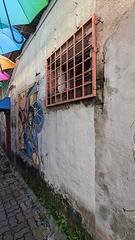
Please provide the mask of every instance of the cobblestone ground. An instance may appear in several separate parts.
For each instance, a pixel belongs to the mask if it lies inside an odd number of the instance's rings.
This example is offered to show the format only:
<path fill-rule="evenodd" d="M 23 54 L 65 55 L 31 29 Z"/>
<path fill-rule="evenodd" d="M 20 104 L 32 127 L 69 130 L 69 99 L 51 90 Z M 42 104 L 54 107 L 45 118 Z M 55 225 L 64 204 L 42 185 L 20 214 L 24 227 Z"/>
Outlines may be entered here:
<path fill-rule="evenodd" d="M 29 195 L 26 191 L 24 187 L 23 181 L 20 176 L 18 177 L 10 166 L 8 166 L 8 160 L 3 150 L 0 147 L 0 240 L 18 240 L 16 239 L 23 240 L 57 240 L 54 233 L 52 232 L 48 223 L 43 223 L 43 217 L 40 211 Z"/>

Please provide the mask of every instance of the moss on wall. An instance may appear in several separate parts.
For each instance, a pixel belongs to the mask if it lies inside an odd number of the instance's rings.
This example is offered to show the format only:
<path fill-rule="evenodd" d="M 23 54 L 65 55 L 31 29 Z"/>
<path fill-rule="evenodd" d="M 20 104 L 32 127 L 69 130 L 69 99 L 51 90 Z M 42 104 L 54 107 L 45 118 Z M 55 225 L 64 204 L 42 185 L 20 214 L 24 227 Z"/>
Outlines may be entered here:
<path fill-rule="evenodd" d="M 17 169 L 20 173 L 26 182 L 35 194 L 37 198 L 46 209 L 48 214 L 53 216 L 61 231 L 62 231 L 67 235 L 67 239 L 74 240 L 76 239 L 81 240 L 93 240 L 92 236 L 89 234 L 85 227 L 83 223 L 83 218 L 81 214 L 74 204 L 73 203 L 68 197 L 67 195 L 64 195 L 57 191 L 43 179 L 43 173 L 40 174 L 38 170 L 31 166 L 26 162 L 23 161 L 20 156 L 17 156 L 16 165 Z M 13 158 L 10 160 L 14 163 L 15 163 Z"/>

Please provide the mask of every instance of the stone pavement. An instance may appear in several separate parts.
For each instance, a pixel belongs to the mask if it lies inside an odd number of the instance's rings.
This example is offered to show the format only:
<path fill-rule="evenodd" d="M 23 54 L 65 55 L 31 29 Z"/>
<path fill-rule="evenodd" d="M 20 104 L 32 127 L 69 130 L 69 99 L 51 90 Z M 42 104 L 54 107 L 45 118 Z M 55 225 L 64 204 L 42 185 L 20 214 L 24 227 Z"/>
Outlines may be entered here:
<path fill-rule="evenodd" d="M 20 176 L 16 174 L 12 168 L 8 163 L 8 159 L 5 154 L 2 148 L 0 148 L 0 240 L 18 240 L 16 239 L 23 240 L 56 240 L 58 239 L 50 228 L 48 221 L 45 221 L 45 216 L 42 215 L 37 205 L 33 200 L 26 190 L 26 186 L 24 184 L 24 180 Z"/>

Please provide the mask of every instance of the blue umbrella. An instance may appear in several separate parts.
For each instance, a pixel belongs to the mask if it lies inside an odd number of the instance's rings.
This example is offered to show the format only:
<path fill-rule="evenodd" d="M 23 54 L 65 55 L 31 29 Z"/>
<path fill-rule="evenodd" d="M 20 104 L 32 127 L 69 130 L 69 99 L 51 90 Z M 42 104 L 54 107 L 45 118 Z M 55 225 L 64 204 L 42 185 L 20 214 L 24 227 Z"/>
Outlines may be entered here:
<path fill-rule="evenodd" d="M 21 49 L 22 45 L 25 41 L 27 39 L 23 38 L 23 42 L 21 43 L 19 43 L 15 42 L 11 33 L 10 27 L 5 27 L 7 28 L 0 29 L 0 53 L 1 55 L 4 54 L 14 51 L 19 50 Z M 22 39 L 22 35 L 13 27 L 12 26 L 12 30 L 14 34 L 14 35 L 18 42 Z"/>

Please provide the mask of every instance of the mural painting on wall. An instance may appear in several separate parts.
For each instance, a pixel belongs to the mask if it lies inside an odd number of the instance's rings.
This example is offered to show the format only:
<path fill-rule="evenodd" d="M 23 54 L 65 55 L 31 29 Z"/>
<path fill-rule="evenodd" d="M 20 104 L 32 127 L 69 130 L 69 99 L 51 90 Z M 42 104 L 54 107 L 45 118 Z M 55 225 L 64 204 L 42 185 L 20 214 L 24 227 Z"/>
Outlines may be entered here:
<path fill-rule="evenodd" d="M 19 127 L 18 125 L 19 133 L 19 151 L 23 156 L 31 165 L 32 163 L 34 167 L 39 168 L 40 164 L 40 161 L 38 153 L 38 135 L 42 128 L 43 122 L 43 112 L 42 108 L 40 104 L 37 100 L 37 83 L 35 83 L 35 84 L 24 90 L 19 93 L 18 98 L 18 121 Z"/>

